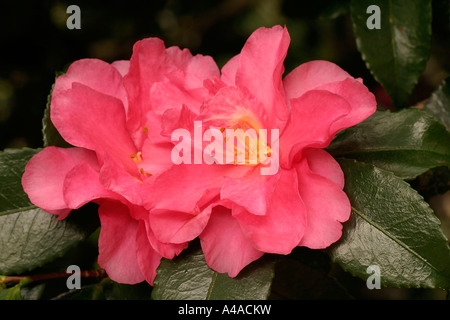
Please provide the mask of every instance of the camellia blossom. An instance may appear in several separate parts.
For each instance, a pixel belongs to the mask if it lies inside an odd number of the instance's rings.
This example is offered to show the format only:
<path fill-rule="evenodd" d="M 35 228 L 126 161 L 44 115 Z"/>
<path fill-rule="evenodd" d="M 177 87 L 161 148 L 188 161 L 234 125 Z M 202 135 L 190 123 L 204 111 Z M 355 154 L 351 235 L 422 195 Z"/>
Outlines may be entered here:
<path fill-rule="evenodd" d="M 101 228 L 99 243 L 99 263 L 113 280 L 124 283 L 135 283 L 145 280 L 152 284 L 161 258 L 172 258 L 186 248 L 189 242 L 199 236 L 206 261 L 211 268 L 234 277 L 247 265 L 266 253 L 289 254 L 297 245 L 315 249 L 324 248 L 338 240 L 342 233 L 342 224 L 350 215 L 349 200 L 343 191 L 344 177 L 338 163 L 324 150 L 338 131 L 356 124 L 370 116 L 377 109 L 374 97 L 362 83 L 334 64 L 326 61 L 313 61 L 300 65 L 283 78 L 283 65 L 290 39 L 286 28 L 277 26 L 257 29 L 246 42 L 240 54 L 232 58 L 220 71 L 211 57 L 193 54 L 175 47 L 166 48 L 160 39 L 148 38 L 135 43 L 130 61 L 120 61 L 109 64 L 92 58 L 74 62 L 63 76 L 57 78 L 52 95 L 51 120 L 62 136 L 73 148 L 47 147 L 29 161 L 22 180 L 24 188 L 33 203 L 62 219 L 72 211 L 91 201 L 98 203 Z M 264 150 L 254 150 L 242 145 L 225 143 L 225 147 L 249 157 L 262 152 L 280 165 L 274 174 L 262 175 L 260 169 L 268 165 L 263 162 L 251 163 L 173 163 L 171 156 L 179 141 L 173 141 L 172 133 L 179 128 L 195 135 L 197 122 L 202 124 L 202 138 L 208 128 L 233 129 L 278 130 L 277 148 L 271 138 L 259 134 L 251 136 Z M 208 142 L 202 141 L 199 146 L 192 140 L 193 148 L 204 150 Z"/>
<path fill-rule="evenodd" d="M 261 175 L 262 163 L 238 165 L 203 165 L 181 164 L 170 168 L 145 186 L 150 196 L 146 198 L 146 207 L 150 210 L 149 223 L 159 241 L 171 243 L 185 243 L 199 236 L 206 261 L 210 267 L 219 272 L 225 272 L 234 277 L 247 265 L 265 253 L 288 254 L 298 245 L 316 249 L 325 248 L 339 239 L 342 233 L 342 222 L 348 220 L 351 210 L 349 201 L 343 190 L 344 176 L 337 162 L 324 150 L 338 131 L 356 124 L 373 114 L 376 109 L 375 98 L 362 83 L 362 79 L 355 79 L 335 64 L 324 61 L 314 61 L 303 64 L 296 68 L 283 79 L 283 64 L 290 40 L 286 28 L 277 26 L 270 29 L 260 28 L 249 37 L 240 54 L 231 59 L 221 70 L 221 78 L 206 79 L 203 84 L 210 92 L 211 97 L 202 103 L 198 114 L 182 108 L 175 117 L 172 111 L 165 124 L 169 128 L 184 128 L 195 134 L 192 119 L 201 120 L 203 129 L 211 127 L 220 129 L 253 128 L 257 132 L 262 129 L 279 131 L 278 148 L 272 148 L 272 139 L 262 137 L 272 159 L 278 159 L 280 168 L 276 174 Z M 234 146 L 236 153 L 250 154 L 251 150 Z M 177 195 L 174 199 L 166 198 L 167 193 Z M 161 134 L 168 137 L 169 130 Z M 258 141 L 261 136 L 252 137 Z"/>
<path fill-rule="evenodd" d="M 75 147 L 69 148 L 47 147 L 32 158 L 27 165 L 22 180 L 23 187 L 33 204 L 52 214 L 58 215 L 58 219 L 64 219 L 73 209 L 77 209 L 89 202 L 98 203 L 101 226 L 98 263 L 116 282 L 132 284 L 147 280 L 151 285 L 162 257 L 171 259 L 186 247 L 187 243 L 170 244 L 158 241 L 148 223 L 148 210 L 143 206 L 145 196 L 143 186 L 147 180 L 155 179 L 170 163 L 161 163 L 158 150 L 146 147 L 146 142 L 154 129 L 153 120 L 148 113 L 159 111 L 151 105 L 159 106 L 155 100 L 160 99 L 168 103 L 173 92 L 179 92 L 177 96 L 186 104 L 200 104 L 205 98 L 205 90 L 202 85 L 204 79 L 219 76 L 219 70 L 212 58 L 200 55 L 192 56 L 188 50 L 182 50 L 176 47 L 166 48 L 160 39 L 152 38 L 136 42 L 133 57 L 128 61 L 118 61 L 111 64 L 95 59 L 82 59 L 71 64 L 66 73 L 57 78 L 52 92 L 51 107 L 51 120 L 63 138 Z M 141 60 L 142 55 L 147 57 L 150 52 L 150 60 Z"/>

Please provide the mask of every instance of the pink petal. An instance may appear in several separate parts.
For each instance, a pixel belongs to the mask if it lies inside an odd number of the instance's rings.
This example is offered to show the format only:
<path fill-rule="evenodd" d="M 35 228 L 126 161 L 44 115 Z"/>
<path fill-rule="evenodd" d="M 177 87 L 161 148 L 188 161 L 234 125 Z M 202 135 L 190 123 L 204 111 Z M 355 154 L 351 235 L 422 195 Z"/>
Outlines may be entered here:
<path fill-rule="evenodd" d="M 256 249 L 263 252 L 285 254 L 290 253 L 293 248 L 298 245 L 304 233 L 306 224 L 306 214 L 305 207 L 298 192 L 298 181 L 296 169 L 286 170 L 281 169 L 281 174 L 274 191 L 266 215 L 255 215 L 250 213 L 245 210 L 240 210 L 233 208 L 233 215 L 238 221 L 244 233 L 253 243 Z"/>
<path fill-rule="evenodd" d="M 128 73 L 130 65 L 130 61 L 128 60 L 118 60 L 116 61 L 115 61 L 111 64 L 121 75 L 123 77 Z"/>
<path fill-rule="evenodd" d="M 182 244 L 192 240 L 199 236 L 207 224 L 212 210 L 213 204 L 208 205 L 210 196 L 205 195 L 197 204 L 195 209 L 191 212 L 174 211 L 159 209 L 154 209 L 150 211 L 149 224 L 155 237 L 161 242 L 177 244 Z"/>
<path fill-rule="evenodd" d="M 151 245 L 154 250 L 164 257 L 168 259 L 172 259 L 176 255 L 178 255 L 181 251 L 187 247 L 187 242 L 174 243 L 170 241 L 168 242 L 163 242 L 156 238 L 154 233 L 150 226 L 151 216 L 149 211 L 143 207 L 137 206 L 132 206 L 137 209 L 132 212 L 132 216 L 139 219 L 140 229 L 144 230 L 147 238 L 147 242 Z M 167 228 L 167 226 L 163 226 L 162 228 Z"/>
<path fill-rule="evenodd" d="M 362 82 L 351 78 L 338 82 L 329 83 L 319 87 L 320 90 L 327 90 L 344 98 L 348 102 L 351 107 L 349 114 L 334 123 L 334 130 L 338 131 L 352 126 L 366 119 L 376 111 L 377 105 L 375 97 Z"/>
<path fill-rule="evenodd" d="M 122 101 L 125 106 L 127 105 L 126 93 L 122 84 L 122 77 L 121 70 L 123 73 L 126 66 L 126 62 L 116 62 L 111 65 L 103 61 L 96 59 L 82 59 L 72 63 L 65 74 L 60 76 L 56 79 L 53 94 L 58 94 L 63 91 L 71 89 L 74 83 L 79 83 L 99 92 L 100 93 L 114 97 Z"/>
<path fill-rule="evenodd" d="M 253 96 L 246 89 L 244 90 L 234 87 L 225 87 L 220 89 L 215 96 L 204 104 L 200 111 L 200 119 L 204 121 L 204 127 L 212 126 L 220 128 L 232 129 L 242 121 L 252 122 L 250 123 L 257 131 L 261 128 L 267 129 L 270 128 L 271 116 Z"/>
<path fill-rule="evenodd" d="M 150 90 L 152 110 L 158 114 L 162 114 L 165 110 L 175 108 L 180 108 L 184 105 L 188 106 L 191 110 L 198 111 L 204 99 L 199 99 L 192 95 L 186 90 L 182 86 L 181 88 L 172 82 L 168 81 L 155 83 Z M 202 96 L 206 96 L 206 88 L 205 92 Z"/>
<path fill-rule="evenodd" d="M 239 65 L 239 63 L 240 55 L 237 55 L 232 58 L 222 67 L 221 72 L 222 75 L 221 78 L 224 83 L 229 86 L 235 86 L 235 81 L 236 75 Z"/>
<path fill-rule="evenodd" d="M 174 164 L 171 160 L 171 153 L 174 146 L 172 143 L 152 143 L 148 138 L 144 143 L 142 150 L 142 155 L 143 161 L 137 165 L 138 167 L 143 169 L 147 174 L 150 174 L 154 177 L 162 173 L 170 168 Z"/>
<path fill-rule="evenodd" d="M 118 194 L 104 188 L 99 179 L 99 174 L 98 170 L 94 170 L 91 165 L 86 162 L 82 162 L 70 170 L 67 174 L 65 178 L 63 192 L 65 202 L 69 208 L 76 209 L 89 202 L 97 199 L 104 198 L 115 199 L 119 200 L 123 198 Z"/>
<path fill-rule="evenodd" d="M 174 83 L 187 90 L 191 93 L 197 91 L 200 98 L 202 93 L 206 93 L 207 92 L 199 89 L 203 88 L 203 83 L 205 79 L 210 79 L 221 76 L 219 70 L 214 60 L 210 56 L 206 56 L 199 54 L 193 56 L 188 49 L 181 49 L 177 47 L 169 47 L 166 52 L 169 59 L 177 69 L 167 73 L 167 77 Z"/>
<path fill-rule="evenodd" d="M 130 62 L 130 70 L 123 80 L 130 102 L 130 107 L 127 116 L 127 125 L 138 146 L 143 144 L 142 129 L 146 124 L 146 114 L 151 110 L 161 113 L 168 108 L 181 108 L 184 103 L 194 111 L 198 111 L 201 104 L 209 95 L 209 91 L 202 86 L 205 79 L 219 77 L 219 70 L 211 57 L 199 55 L 194 56 L 186 49 L 182 50 L 176 47 L 166 49 L 161 39 L 149 38 L 140 41 L 135 44 Z"/>
<path fill-rule="evenodd" d="M 173 131 L 180 128 L 184 128 L 192 132 L 194 128 L 194 121 L 197 120 L 197 115 L 190 110 L 186 105 L 182 105 L 181 108 L 176 108 L 166 109 L 163 114 L 161 120 L 162 124 L 161 125 L 162 130 L 161 131 L 161 136 L 171 137 Z"/>
<path fill-rule="evenodd" d="M 139 169 L 133 162 L 133 166 L 127 171 L 122 169 L 112 157 L 107 154 L 106 153 L 103 159 L 103 164 L 100 170 L 100 182 L 106 189 L 119 194 L 130 202 L 136 205 L 143 205 L 143 180 L 147 179 L 146 176 L 139 173 Z M 133 161 L 128 155 L 125 160 L 131 162 Z"/>
<path fill-rule="evenodd" d="M 157 273 L 157 269 L 160 263 L 162 256 L 157 252 L 153 248 L 148 239 L 147 234 L 144 223 L 140 222 L 138 228 L 136 238 L 136 251 L 137 261 L 140 268 L 141 272 L 144 276 L 146 281 L 153 286 L 153 282 L 155 278 Z"/>
<path fill-rule="evenodd" d="M 289 167 L 293 159 L 302 148 L 309 147 L 324 148 L 330 143 L 337 131 L 333 124 L 337 121 L 345 116 L 350 112 L 350 106 L 345 99 L 328 91 L 318 90 L 311 90 L 304 94 L 300 98 L 292 99 L 291 102 L 292 108 L 290 121 L 286 126 L 285 130 L 281 134 L 279 147 L 281 156 L 280 161 L 281 166 Z"/>
<path fill-rule="evenodd" d="M 60 92 L 54 92 L 52 97 L 51 114 L 52 121 L 64 139 L 74 145 L 96 151 L 101 161 L 106 154 L 110 155 L 122 168 L 131 172 L 135 171 L 135 164 L 130 158 L 130 154 L 136 153 L 135 147 L 125 126 L 125 111 L 121 101 L 113 97 L 102 94 L 88 87 L 78 83 L 73 83 L 72 89 Z"/>
<path fill-rule="evenodd" d="M 141 282 L 147 278 L 142 274 L 140 266 L 137 259 L 137 234 L 139 225 L 138 221 L 131 218 L 127 206 L 115 201 L 100 201 L 99 214 L 101 225 L 101 229 L 99 239 L 99 252 L 98 263 L 108 274 L 111 279 L 119 283 L 134 284 Z"/>
<path fill-rule="evenodd" d="M 243 233 L 238 222 L 231 214 L 231 210 L 221 206 L 217 206 L 213 210 L 211 217 L 207 226 L 200 236 L 201 244 L 207 264 L 214 270 L 220 273 L 227 273 L 231 277 L 236 277 L 241 270 L 251 262 L 256 260 L 262 256 L 263 252 L 257 250 L 253 247 L 252 243 Z"/>
<path fill-rule="evenodd" d="M 375 112 L 376 108 L 376 101 L 374 96 L 362 83 L 362 79 L 355 79 L 345 71 L 335 64 L 327 61 L 311 61 L 301 65 L 288 74 L 283 81 L 287 101 L 290 105 L 293 99 L 301 96 L 311 90 L 325 90 L 335 94 L 343 98 L 348 102 L 350 109 L 348 113 L 340 119 L 336 120 L 332 127 L 331 131 L 335 132 L 354 125 L 365 119 Z"/>
<path fill-rule="evenodd" d="M 307 218 L 307 224 L 305 233 L 298 245 L 305 246 L 314 249 L 321 249 L 327 247 L 339 239 L 342 234 L 342 222 L 348 220 L 351 210 L 350 203 L 342 188 L 331 180 L 321 175 L 314 173 L 310 168 L 308 163 L 312 162 L 317 158 L 317 154 L 315 156 L 305 159 L 295 167 L 298 171 L 299 183 L 299 193 L 306 206 Z M 323 169 L 321 173 L 325 173 Z"/>
<path fill-rule="evenodd" d="M 223 185 L 220 193 L 223 200 L 229 200 L 241 206 L 251 213 L 257 215 L 265 215 L 266 213 L 280 174 L 272 175 L 261 175 L 259 166 L 252 168 L 248 168 L 248 174 L 241 178 L 228 178 Z"/>
<path fill-rule="evenodd" d="M 191 164 L 181 164 L 179 165 L 174 165 L 168 170 L 159 175 L 154 179 L 149 180 L 144 184 L 145 193 L 152 196 L 145 199 L 145 207 L 153 209 L 160 209 L 191 213 L 197 210 L 199 201 L 205 201 L 211 196 L 218 195 L 225 178 L 229 166 L 221 165 Z"/>
<path fill-rule="evenodd" d="M 129 72 L 124 76 L 123 83 L 129 99 L 129 106 L 127 114 L 127 127 L 138 147 L 143 143 L 143 128 L 146 124 L 146 114 L 151 109 L 150 102 L 150 91 L 153 84 L 164 79 L 160 67 L 164 65 L 165 55 L 165 46 L 162 40 L 155 38 L 148 38 L 136 42 L 133 48 L 133 54 L 130 60 Z"/>
<path fill-rule="evenodd" d="M 333 182 L 342 189 L 344 186 L 344 175 L 340 166 L 336 160 L 328 153 L 322 149 L 308 149 L 304 151 L 304 155 L 307 160 L 310 171 L 313 173 L 326 178 Z"/>
<path fill-rule="evenodd" d="M 236 85 L 239 87 L 246 87 L 259 102 L 263 104 L 267 114 L 271 116 L 274 122 L 283 122 L 287 120 L 288 116 L 288 110 L 286 106 L 282 80 L 282 75 L 284 71 L 283 63 L 286 56 L 290 40 L 287 29 L 280 26 L 276 26 L 270 29 L 266 28 L 259 28 L 249 37 L 240 54 L 239 63 L 239 67 L 236 74 Z M 280 127 L 280 125 L 273 125 L 269 127 Z"/>
<path fill-rule="evenodd" d="M 294 98 L 298 98 L 306 92 L 316 89 L 326 84 L 334 82 L 342 81 L 348 78 L 352 78 L 348 73 L 335 64 L 327 61 L 322 61 L 312 61 L 302 64 L 289 73 L 283 80 L 283 81 L 287 102 Z"/>
<path fill-rule="evenodd" d="M 52 213 L 66 214 L 71 210 L 66 210 L 67 208 L 74 209 L 68 205 L 64 199 L 64 184 L 67 174 L 76 166 L 85 164 L 94 170 L 98 170 L 98 165 L 95 153 L 89 150 L 81 148 L 69 148 L 47 147 L 34 156 L 27 164 L 22 179 L 22 184 L 32 203 L 41 208 Z"/>

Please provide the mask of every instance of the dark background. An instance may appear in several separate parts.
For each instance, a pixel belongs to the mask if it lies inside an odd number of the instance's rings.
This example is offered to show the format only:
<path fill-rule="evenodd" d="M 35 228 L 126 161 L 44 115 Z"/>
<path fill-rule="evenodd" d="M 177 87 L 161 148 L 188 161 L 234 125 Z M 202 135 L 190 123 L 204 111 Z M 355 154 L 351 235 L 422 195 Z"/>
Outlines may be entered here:
<path fill-rule="evenodd" d="M 190 1 L 182 0 L 160 1 L 16 1 L 6 0 L 0 4 L 0 149 L 28 146 L 34 148 L 42 146 L 41 121 L 47 98 L 56 73 L 65 70 L 71 62 L 83 58 L 97 58 L 110 62 L 119 59 L 129 59 L 132 53 L 132 46 L 137 40 L 147 37 L 158 37 L 164 40 L 167 46 L 175 45 L 190 49 L 193 54 L 200 53 L 212 56 L 220 66 L 240 51 L 248 36 L 260 26 L 270 27 L 277 24 L 286 25 L 290 33 L 291 43 L 285 65 L 287 72 L 301 63 L 311 60 L 324 59 L 337 63 L 355 77 L 363 77 L 365 83 L 377 96 L 381 107 L 389 107 L 389 102 L 366 68 L 356 48 L 347 7 L 349 0 L 319 0 L 311 1 L 281 0 L 254 0 Z M 434 41 L 432 58 L 410 102 L 412 104 L 426 97 L 449 72 L 448 49 L 441 46 L 448 43 L 448 5 L 446 1 L 439 0 L 433 2 L 435 14 L 433 21 L 434 38 L 445 37 Z M 81 30 L 69 30 L 66 26 L 67 15 L 66 10 L 70 4 L 77 4 L 81 10 Z"/>

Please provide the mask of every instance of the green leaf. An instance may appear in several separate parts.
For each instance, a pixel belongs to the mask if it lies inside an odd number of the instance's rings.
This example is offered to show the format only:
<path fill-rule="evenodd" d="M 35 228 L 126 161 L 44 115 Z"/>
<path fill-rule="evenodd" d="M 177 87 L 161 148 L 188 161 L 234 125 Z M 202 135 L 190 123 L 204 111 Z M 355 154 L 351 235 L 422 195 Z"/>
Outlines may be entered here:
<path fill-rule="evenodd" d="M 367 279 L 370 274 L 366 273 L 367 268 L 372 265 L 379 266 L 381 275 L 381 284 L 385 286 L 398 287 L 450 288 L 450 251 L 447 240 L 440 227 L 440 222 L 432 210 L 419 194 L 405 182 L 389 172 L 370 165 L 351 160 L 339 160 L 345 176 L 346 181 L 345 190 L 350 200 L 352 207 L 351 217 L 344 225 L 343 234 L 340 240 L 330 248 L 329 252 L 332 259 L 338 263 L 343 269 L 363 279 Z"/>
<path fill-rule="evenodd" d="M 195 243 L 191 243 L 189 248 L 181 255 L 172 260 L 163 259 L 158 269 L 158 273 L 154 281 L 154 287 L 152 293 L 152 299 L 157 300 L 263 300 L 267 299 L 270 293 L 271 282 L 274 276 L 275 261 L 269 256 L 264 257 L 246 267 L 236 278 L 231 278 L 226 274 L 221 274 L 214 271 L 208 267 L 205 260 L 201 249 L 199 245 Z"/>
<path fill-rule="evenodd" d="M 47 103 L 42 121 L 42 125 L 43 143 L 44 147 L 50 146 L 67 147 L 72 147 L 72 145 L 65 141 L 61 136 L 53 124 L 50 117 L 50 110 L 51 100 L 54 84 L 53 84 L 49 94 L 47 98 Z M 56 77 L 63 74 L 64 73 L 57 73 Z"/>
<path fill-rule="evenodd" d="M 26 163 L 38 150 L 25 148 L 23 149 L 10 149 L 0 153 L 0 274 L 19 274 L 25 271 L 34 269 L 61 256 L 72 247 L 84 239 L 96 229 L 99 224 L 97 214 L 93 215 L 89 206 L 79 209 L 77 213 L 72 213 L 66 220 L 57 221 L 56 217 L 45 212 L 31 203 L 22 188 L 21 179 Z"/>
<path fill-rule="evenodd" d="M 376 80 L 384 87 L 396 107 L 403 107 L 412 91 L 417 83 L 420 76 L 424 69 L 429 56 L 431 44 L 431 21 L 432 15 L 431 0 L 412 0 L 408 1 L 390 0 L 380 0 L 375 2 L 370 0 L 351 0 L 351 14 L 356 42 L 363 59 Z M 367 13 L 367 8 L 374 3 L 380 8 L 380 29 L 368 29 L 367 20 L 371 18 L 372 12 Z"/>
<path fill-rule="evenodd" d="M 373 164 L 383 169 L 394 172 L 399 177 L 405 179 L 412 179 L 431 168 L 450 165 L 450 134 L 441 123 L 428 113 L 417 109 L 404 109 L 398 112 L 378 111 L 366 120 L 355 126 L 342 131 L 338 134 L 327 149 L 333 156 L 349 158 Z"/>
<path fill-rule="evenodd" d="M 329 255 L 322 250 L 311 249 L 304 247 L 297 247 L 288 255 L 279 257 L 276 264 L 275 271 L 275 276 L 272 282 L 271 293 L 270 299 L 296 300 L 329 299 L 338 299 L 340 300 L 353 298 L 331 273 L 333 270 Z"/>
<path fill-rule="evenodd" d="M 425 110 L 430 113 L 434 116 L 445 126 L 448 131 L 450 131 L 450 76 L 444 80 L 435 92 L 433 92 L 430 98 L 427 102 L 424 107 Z"/>
<path fill-rule="evenodd" d="M 23 279 L 17 284 L 11 287 L 3 289 L 0 289 L 0 300 L 24 300 L 21 291 L 22 286 L 27 284 L 30 281 L 27 279 Z"/>
<path fill-rule="evenodd" d="M 152 288 L 146 281 L 133 285 L 117 283 L 109 278 L 105 278 L 96 283 L 84 285 L 79 289 L 73 289 L 58 295 L 51 300 L 150 300 Z"/>

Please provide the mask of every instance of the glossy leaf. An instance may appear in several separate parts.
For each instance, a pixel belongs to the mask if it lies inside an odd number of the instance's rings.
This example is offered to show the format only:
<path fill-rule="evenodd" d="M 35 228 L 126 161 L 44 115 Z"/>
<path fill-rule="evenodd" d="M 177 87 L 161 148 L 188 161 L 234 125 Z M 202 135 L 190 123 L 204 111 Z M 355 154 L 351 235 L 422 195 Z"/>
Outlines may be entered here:
<path fill-rule="evenodd" d="M 27 284 L 28 282 L 29 284 L 29 280 L 25 278 L 25 279 L 22 280 L 17 284 L 13 286 L 8 288 L 0 289 L 0 300 L 24 300 L 21 291 L 22 286 Z"/>
<path fill-rule="evenodd" d="M 382 0 L 377 1 L 363 0 L 351 0 L 351 15 L 353 23 L 353 28 L 358 48 L 368 68 L 376 79 L 386 90 L 396 107 L 403 107 L 409 97 L 426 65 L 429 56 L 431 44 L 431 19 L 432 15 L 431 0 L 418 0 L 404 1 Z M 368 19 L 370 27 L 373 19 L 380 19 L 379 29 L 368 27 Z M 378 18 L 376 11 L 367 10 L 372 5 L 377 5 L 379 10 Z"/>
<path fill-rule="evenodd" d="M 327 150 L 336 157 L 342 157 L 354 159 L 364 162 L 373 164 L 383 169 L 391 171 L 403 179 L 411 179 L 416 177 L 431 168 L 450 165 L 450 134 L 440 122 L 426 112 L 415 109 L 405 109 L 398 112 L 378 111 L 360 124 L 340 132 L 335 138 Z"/>
<path fill-rule="evenodd" d="M 450 131 L 450 77 L 443 81 L 436 91 L 432 94 L 430 98 L 425 105 L 424 109 L 430 113 L 434 116 L 445 126 L 448 131 Z"/>
<path fill-rule="evenodd" d="M 352 207 L 351 218 L 344 225 L 342 238 L 330 248 L 329 252 L 333 260 L 337 262 L 343 269 L 363 279 L 368 279 L 367 268 L 374 265 L 380 267 L 381 285 L 395 287 L 450 288 L 450 251 L 447 240 L 440 227 L 440 222 L 432 210 L 419 194 L 405 182 L 387 171 L 352 160 L 340 160 L 340 164 L 344 172 L 346 181 L 345 191 L 349 197 Z"/>
<path fill-rule="evenodd" d="M 21 179 L 26 163 L 38 150 L 24 148 L 26 149 L 10 149 L 0 153 L 0 203 L 0 274 L 6 275 L 11 274 L 18 274 L 38 267 L 61 256 L 77 243 L 84 239 L 97 228 L 99 222 L 96 214 L 92 214 L 88 207 L 82 208 L 75 214 L 71 214 L 66 220 L 57 221 L 56 217 L 45 212 L 31 203 L 22 188 Z"/>
<path fill-rule="evenodd" d="M 267 299 L 270 293 L 271 282 L 274 275 L 274 261 L 270 256 L 264 257 L 246 267 L 236 278 L 231 278 L 227 275 L 218 273 L 209 268 L 205 260 L 201 249 L 198 244 L 191 244 L 192 248 L 189 249 L 180 256 L 172 260 L 163 259 L 158 269 L 158 273 L 154 283 L 154 288 L 152 292 L 152 299 L 159 300 L 262 300 Z"/>
<path fill-rule="evenodd" d="M 280 256 L 276 263 L 275 272 L 275 276 L 272 282 L 271 293 L 270 299 L 296 300 L 333 299 L 349 299 L 352 297 L 332 273 L 333 268 L 329 257 L 325 251 L 312 249 L 304 247 L 297 247 L 288 256 Z"/>

